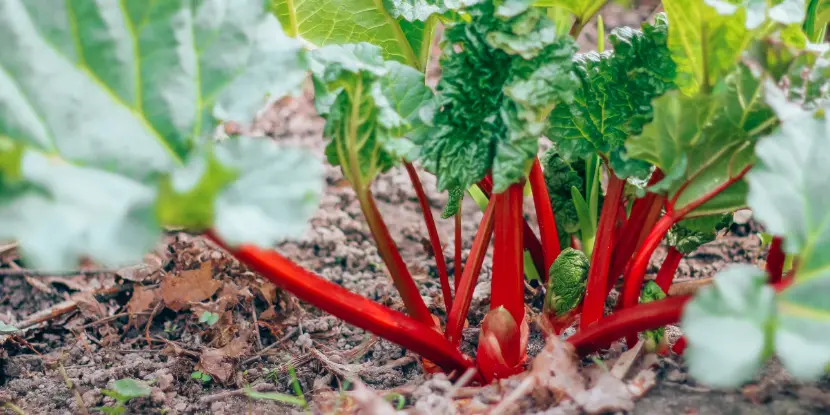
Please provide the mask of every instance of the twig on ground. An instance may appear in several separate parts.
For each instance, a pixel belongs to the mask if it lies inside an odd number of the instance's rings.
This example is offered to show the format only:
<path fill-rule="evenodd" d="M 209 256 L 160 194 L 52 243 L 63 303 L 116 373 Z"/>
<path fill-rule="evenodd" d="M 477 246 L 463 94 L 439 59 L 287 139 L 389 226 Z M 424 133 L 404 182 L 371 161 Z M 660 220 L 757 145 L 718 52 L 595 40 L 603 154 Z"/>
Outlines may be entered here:
<path fill-rule="evenodd" d="M 77 309 L 78 303 L 77 299 L 73 298 L 72 299 L 64 301 L 53 306 L 48 309 L 37 312 L 31 315 L 15 326 L 23 330 L 59 317 Z M 116 294 L 126 289 L 126 285 L 118 285 L 118 286 L 97 290 L 93 292 L 93 296 L 108 296 Z M 84 294 L 84 292 L 80 292 L 79 294 Z"/>
<path fill-rule="evenodd" d="M 17 248 L 19 244 L 16 242 L 13 242 L 9 243 L 5 243 L 1 245 L 0 246 L 0 255 L 4 254 L 8 252 Z"/>
<path fill-rule="evenodd" d="M 80 327 L 84 329 L 100 325 L 122 317 L 127 317 L 131 315 L 149 315 L 149 312 L 140 312 L 132 313 L 125 312 L 121 313 L 118 313 L 114 315 L 100 319 Z"/>
<path fill-rule="evenodd" d="M 455 383 L 452 388 L 447 395 L 448 398 L 453 398 L 457 394 L 459 390 L 467 385 L 476 375 L 477 369 L 473 368 L 470 368 L 460 377 L 458 379 Z"/>
<path fill-rule="evenodd" d="M 150 334 L 150 329 L 152 325 L 153 319 L 156 314 L 159 311 L 163 304 L 160 300 L 153 309 L 149 316 L 148 321 L 145 326 L 145 331 L 144 333 L 146 342 L 147 342 L 149 346 L 152 342 Z"/>
<path fill-rule="evenodd" d="M 262 350 L 263 348 L 261 337 L 259 332 L 258 321 L 254 299 L 252 297 L 251 302 L 251 310 L 253 322 L 253 327 L 255 335 L 257 346 L 257 350 Z"/>
<path fill-rule="evenodd" d="M 89 413 L 85 403 L 80 393 L 72 381 L 68 376 L 64 367 L 62 361 L 58 360 L 58 369 L 59 373 L 63 379 L 66 386 L 74 395 L 76 401 L 78 406 L 78 412 L 84 415 L 89 415 Z"/>
<path fill-rule="evenodd" d="M 242 365 L 246 365 L 258 360 L 268 351 L 278 346 L 288 340 L 299 332 L 299 329 L 295 327 L 291 330 L 285 335 L 281 338 L 275 342 L 263 348 L 255 355 L 249 358 L 242 362 Z"/>
<path fill-rule="evenodd" d="M 83 276 L 91 276 L 103 274 L 114 274 L 117 270 L 104 269 L 82 270 L 58 271 L 51 271 L 37 270 L 22 268 L 0 268 L 0 277 L 8 277 L 12 276 L 17 277 L 25 276 L 32 277 L 72 276 L 80 275 Z"/>
<path fill-rule="evenodd" d="M 678 281 L 671 285 L 668 294 L 671 296 L 677 296 L 694 295 L 700 289 L 711 284 L 713 281 L 713 277 L 706 277 L 708 278 L 686 280 Z"/>
<path fill-rule="evenodd" d="M 211 395 L 201 397 L 199 400 L 200 403 L 209 404 L 218 401 L 233 397 L 245 395 L 245 388 L 223 392 Z M 277 386 L 269 383 L 262 383 L 249 387 L 257 392 L 274 392 L 278 391 Z"/>
<path fill-rule="evenodd" d="M 22 409 L 15 405 L 10 402 L 7 402 L 3 404 L 2 408 L 16 414 L 21 415 L 26 415 L 24 411 Z"/>

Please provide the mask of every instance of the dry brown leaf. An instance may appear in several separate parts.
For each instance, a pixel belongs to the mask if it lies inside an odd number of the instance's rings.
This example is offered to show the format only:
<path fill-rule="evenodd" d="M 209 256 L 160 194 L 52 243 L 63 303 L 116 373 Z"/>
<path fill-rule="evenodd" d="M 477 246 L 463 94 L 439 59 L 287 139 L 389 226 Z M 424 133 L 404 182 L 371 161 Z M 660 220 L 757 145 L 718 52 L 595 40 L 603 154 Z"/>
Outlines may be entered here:
<path fill-rule="evenodd" d="M 396 410 L 395 410 L 391 403 L 379 395 L 359 381 L 355 381 L 353 390 L 350 394 L 359 410 L 359 414 L 386 415 L 396 415 L 400 413 Z"/>
<path fill-rule="evenodd" d="M 645 340 L 640 340 L 635 346 L 621 355 L 614 364 L 611 370 L 611 374 L 615 377 L 622 380 L 626 379 L 631 369 L 640 359 L 643 355 Z"/>
<path fill-rule="evenodd" d="M 132 296 L 127 304 L 128 313 L 132 315 L 146 311 L 150 309 L 157 299 L 158 289 L 139 286 L 135 286 Z"/>
<path fill-rule="evenodd" d="M 593 414 L 605 413 L 621 411 L 631 411 L 635 408 L 632 394 L 628 391 L 628 386 L 609 372 L 603 372 L 592 387 L 575 397 L 575 401 L 581 406 L 586 413 Z"/>
<path fill-rule="evenodd" d="M 212 279 L 212 264 L 210 260 L 202 263 L 199 269 L 183 271 L 176 278 L 171 275 L 167 275 L 163 280 L 160 287 L 160 292 L 166 306 L 172 310 L 179 311 L 187 307 L 192 302 L 199 302 L 209 298 L 221 287 L 221 281 Z"/>
<path fill-rule="evenodd" d="M 639 398 L 645 395 L 656 383 L 656 373 L 650 369 L 642 369 L 628 385 L 628 389 L 634 398 Z"/>
<path fill-rule="evenodd" d="M 278 316 L 273 307 L 269 307 L 260 315 L 258 319 L 262 321 L 269 321 L 273 322 L 277 321 L 278 317 Z"/>
<path fill-rule="evenodd" d="M 259 286 L 259 290 L 263 298 L 269 305 L 273 305 L 277 297 L 277 287 L 270 283 L 264 283 Z"/>
<path fill-rule="evenodd" d="M 535 359 L 531 367 L 531 374 L 536 377 L 538 383 L 555 393 L 560 392 L 573 398 L 585 391 L 585 378 L 580 374 L 578 357 L 573 346 L 569 343 L 563 341 L 557 336 L 549 336 L 545 346 Z"/>
<path fill-rule="evenodd" d="M 167 259 L 156 253 L 150 253 L 144 256 L 144 261 L 141 263 L 126 267 L 119 270 L 115 273 L 117 276 L 126 280 L 136 282 L 143 282 L 155 274 L 160 271 Z M 163 255 L 169 255 L 166 251 Z"/>
<path fill-rule="evenodd" d="M 72 300 L 76 302 L 78 308 L 85 317 L 90 318 L 102 318 L 107 316 L 105 307 L 96 300 L 93 292 L 81 292 L 72 296 Z"/>
<path fill-rule="evenodd" d="M 237 363 L 240 357 L 247 355 L 249 349 L 248 340 L 250 336 L 250 331 L 244 331 L 239 336 L 223 347 L 218 349 L 207 349 L 201 353 L 199 363 L 200 370 L 210 375 L 221 384 L 229 384 L 233 378 L 236 371 Z"/>

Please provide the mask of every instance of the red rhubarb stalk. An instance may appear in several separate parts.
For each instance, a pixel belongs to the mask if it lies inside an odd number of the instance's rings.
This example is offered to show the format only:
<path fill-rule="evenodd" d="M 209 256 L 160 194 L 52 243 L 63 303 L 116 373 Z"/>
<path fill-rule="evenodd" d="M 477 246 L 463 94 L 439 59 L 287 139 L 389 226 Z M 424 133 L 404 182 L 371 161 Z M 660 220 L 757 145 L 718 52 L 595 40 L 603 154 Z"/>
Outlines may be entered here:
<path fill-rule="evenodd" d="M 629 268 L 624 280 L 623 297 L 619 304 L 619 308 L 628 308 L 637 305 L 647 268 L 652 255 L 672 225 L 715 197 L 729 187 L 743 178 L 753 165 L 748 165 L 736 175 L 730 178 L 699 198 L 686 205 L 682 209 L 675 211 L 674 207 L 682 192 L 688 185 L 683 184 L 678 192 L 668 204 L 667 213 L 654 226 L 637 252 Z"/>
<path fill-rule="evenodd" d="M 522 218 L 522 197 L 523 188 L 521 183 L 511 185 L 505 192 L 493 196 L 495 205 L 494 244 L 491 299 L 491 310 L 503 307 L 511 314 L 517 323 L 522 323 L 524 316 L 524 288 L 522 243 L 522 229 L 520 225 Z"/>
<path fill-rule="evenodd" d="M 346 322 L 368 331 L 414 352 L 433 362 L 449 373 L 455 371 L 460 374 L 475 366 L 472 360 L 462 354 L 439 333 L 431 324 L 427 325 L 403 314 L 373 302 L 302 268 L 274 251 L 265 250 L 249 245 L 243 245 L 236 248 L 227 247 L 216 235 L 208 234 L 210 238 L 230 252 L 244 264 L 262 275 L 281 288 Z"/>
<path fill-rule="evenodd" d="M 786 256 L 783 250 L 783 237 L 775 236 L 772 241 L 769 250 L 766 265 L 766 270 L 769 276 L 769 282 L 773 284 L 780 282 L 782 278 L 784 265 Z"/>
<path fill-rule="evenodd" d="M 539 276 L 543 276 L 547 275 L 547 271 L 544 267 L 544 255 L 542 245 L 532 229 L 527 222 L 523 220 L 523 231 L 522 229 L 524 247 L 529 253 Z M 489 198 L 491 195 L 493 186 L 491 178 L 488 176 L 481 180 L 478 184 L 483 193 Z"/>
<path fill-rule="evenodd" d="M 682 335 L 675 343 L 672 347 L 672 351 L 676 354 L 681 356 L 684 352 L 686 348 L 687 344 L 686 338 Z"/>
<path fill-rule="evenodd" d="M 536 158 L 533 163 L 529 177 L 540 233 L 544 260 L 544 266 L 545 270 L 549 270 L 561 251 L 557 230 L 555 218 L 543 173 L 539 160 Z M 547 282 L 548 272 L 540 274 L 543 282 Z"/>
<path fill-rule="evenodd" d="M 662 289 L 664 293 L 668 293 L 681 259 L 683 258 L 683 254 L 674 247 L 670 247 L 666 257 L 656 277 L 656 284 Z"/>
<path fill-rule="evenodd" d="M 424 302 L 417 287 L 402 258 L 392 237 L 375 204 L 370 190 L 366 189 L 362 192 L 357 192 L 361 207 L 369 225 L 370 230 L 376 242 L 378 251 L 385 263 L 392 277 L 393 282 L 403 301 L 409 315 L 415 319 L 427 325 L 435 326 L 435 322 Z"/>
<path fill-rule="evenodd" d="M 608 281 L 608 275 L 613 246 L 613 241 L 617 219 L 617 212 L 620 207 L 620 200 L 623 194 L 625 180 L 619 178 L 611 171 L 608 177 L 610 177 L 596 236 L 588 278 L 583 310 L 580 322 L 580 331 L 600 320 L 604 312 L 606 285 Z"/>
<path fill-rule="evenodd" d="M 462 219 L 461 210 L 459 206 L 459 212 L 457 212 L 454 218 L 454 260 L 455 264 L 454 271 L 454 282 L 456 293 L 463 273 L 462 250 Z"/>
<path fill-rule="evenodd" d="M 462 331 L 471 302 L 475 286 L 481 271 L 482 265 L 494 230 L 494 220 L 495 202 L 491 200 L 486 209 L 472 244 L 471 250 L 458 285 L 451 312 L 448 317 L 446 329 L 446 336 L 450 343 L 456 347 L 460 344 Z"/>
<path fill-rule="evenodd" d="M 638 251 L 631 264 L 629 271 L 624 280 L 623 291 L 623 297 L 618 308 L 627 308 L 638 304 L 641 288 L 644 282 L 645 274 L 647 267 L 653 253 L 659 245 L 670 228 L 675 222 L 675 217 L 671 214 L 666 214 L 654 226 L 642 246 Z"/>
<path fill-rule="evenodd" d="M 620 238 L 616 241 L 612 258 L 612 263 L 609 273 L 609 281 L 607 285 L 606 297 L 619 277 L 625 270 L 626 265 L 647 234 L 657 221 L 662 210 L 662 206 L 665 200 L 663 196 L 653 193 L 648 193 L 647 195 L 635 201 L 628 219 L 621 232 Z M 664 178 L 662 171 L 658 169 L 652 175 L 647 185 L 651 186 Z"/>
<path fill-rule="evenodd" d="M 677 296 L 638 305 L 628 309 L 619 311 L 605 318 L 601 322 L 580 330 L 574 335 L 566 340 L 574 345 L 579 355 L 585 355 L 607 347 L 614 341 L 622 337 L 630 336 L 642 331 L 654 329 L 676 323 L 680 320 L 684 306 L 693 297 L 689 296 Z"/>
<path fill-rule="evenodd" d="M 443 250 L 429 203 L 415 167 L 410 162 L 404 162 L 404 164 L 417 196 L 428 233 L 432 250 L 435 256 L 438 273 L 444 299 L 445 309 L 448 314 L 451 310 L 452 302 L 452 293 Z"/>

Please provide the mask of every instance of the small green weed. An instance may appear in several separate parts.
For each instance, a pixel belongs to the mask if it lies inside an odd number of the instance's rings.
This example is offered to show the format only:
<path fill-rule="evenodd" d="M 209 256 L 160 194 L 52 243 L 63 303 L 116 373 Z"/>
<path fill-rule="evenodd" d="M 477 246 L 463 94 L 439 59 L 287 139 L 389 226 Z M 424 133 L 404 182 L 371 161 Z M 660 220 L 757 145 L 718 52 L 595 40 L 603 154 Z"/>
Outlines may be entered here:
<path fill-rule="evenodd" d="M 106 389 L 102 390 L 102 394 L 111 397 L 117 402 L 112 406 L 106 406 L 95 408 L 97 410 L 106 414 L 122 414 L 126 412 L 126 403 L 135 398 L 150 396 L 151 390 L 150 386 L 142 382 L 132 379 L 127 378 L 115 381 L 113 389 Z"/>

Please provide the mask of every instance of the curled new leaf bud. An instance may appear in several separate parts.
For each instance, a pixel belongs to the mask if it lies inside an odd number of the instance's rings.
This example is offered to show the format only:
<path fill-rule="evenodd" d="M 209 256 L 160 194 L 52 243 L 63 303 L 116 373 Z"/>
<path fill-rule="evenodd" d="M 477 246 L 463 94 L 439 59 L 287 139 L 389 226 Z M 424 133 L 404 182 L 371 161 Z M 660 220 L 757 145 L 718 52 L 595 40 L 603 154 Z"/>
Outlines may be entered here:
<path fill-rule="evenodd" d="M 480 369 L 487 381 L 508 377 L 523 371 L 523 366 L 527 358 L 526 350 L 529 334 L 529 327 L 525 318 L 518 324 L 509 312 L 503 306 L 489 311 L 482 322 L 477 354 L 477 358 Z"/>

